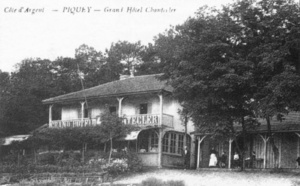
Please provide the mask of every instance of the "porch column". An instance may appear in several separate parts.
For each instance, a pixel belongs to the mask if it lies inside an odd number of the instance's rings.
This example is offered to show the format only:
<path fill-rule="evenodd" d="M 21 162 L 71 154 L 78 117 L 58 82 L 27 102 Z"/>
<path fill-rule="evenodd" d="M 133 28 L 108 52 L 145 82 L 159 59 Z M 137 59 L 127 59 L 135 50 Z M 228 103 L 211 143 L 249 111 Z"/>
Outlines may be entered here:
<path fill-rule="evenodd" d="M 162 168 L 162 137 L 163 129 L 161 128 L 157 129 L 159 130 L 158 135 L 158 168 Z"/>
<path fill-rule="evenodd" d="M 233 139 L 231 138 L 229 138 L 229 144 L 228 159 L 228 169 L 232 168 L 231 167 L 231 159 L 232 161 L 231 157 L 232 159 L 231 153 L 232 155 L 232 145 Z"/>
<path fill-rule="evenodd" d="M 121 98 L 117 98 L 119 104 L 118 113 L 119 117 L 123 116 L 122 115 L 122 100 L 125 98 L 123 97 L 119 97 Z"/>
<path fill-rule="evenodd" d="M 206 135 L 204 135 L 201 139 L 201 136 L 197 137 L 198 141 L 198 145 L 197 160 L 197 169 L 199 169 L 200 165 L 200 161 L 202 161 L 202 154 L 199 153 L 201 153 L 201 149 L 200 151 L 202 141 L 205 139 Z"/>
<path fill-rule="evenodd" d="M 81 119 L 83 122 L 84 118 L 84 108 L 85 102 L 80 102 L 81 104 Z"/>
<path fill-rule="evenodd" d="M 163 95 L 161 94 L 157 95 L 159 96 L 160 102 L 160 110 L 159 108 L 160 112 L 160 125 L 164 124 L 163 123 Z"/>
<path fill-rule="evenodd" d="M 278 162 L 279 160 L 278 164 L 278 168 L 281 168 L 281 163 L 282 151 L 281 153 L 282 149 L 282 135 L 280 135 L 279 138 L 279 158 Z"/>
<path fill-rule="evenodd" d="M 260 136 L 263 140 L 264 144 L 264 157 L 263 168 L 265 169 L 266 168 L 266 164 L 267 152 L 267 142 L 269 139 L 270 138 L 265 136 L 267 135 L 264 136 L 260 134 Z"/>
<path fill-rule="evenodd" d="M 297 159 L 300 155 L 300 149 L 299 148 L 300 142 L 299 138 L 300 140 L 300 133 L 296 132 L 294 133 L 298 136 L 297 141 Z M 299 168 L 298 162 L 297 164 L 297 168 Z"/>
<path fill-rule="evenodd" d="M 52 109 L 53 105 L 49 105 L 49 128 L 52 122 Z"/>

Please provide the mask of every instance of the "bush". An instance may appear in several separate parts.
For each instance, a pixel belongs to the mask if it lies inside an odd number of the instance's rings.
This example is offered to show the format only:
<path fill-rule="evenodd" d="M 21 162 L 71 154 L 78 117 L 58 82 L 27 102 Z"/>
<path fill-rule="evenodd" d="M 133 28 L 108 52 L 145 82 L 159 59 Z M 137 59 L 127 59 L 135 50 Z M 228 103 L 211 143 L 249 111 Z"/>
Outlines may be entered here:
<path fill-rule="evenodd" d="M 38 163 L 44 165 L 55 165 L 57 157 L 56 159 L 56 156 L 58 156 L 58 153 L 47 152 L 49 153 L 45 153 L 38 155 Z"/>
<path fill-rule="evenodd" d="M 127 160 L 128 168 L 129 170 L 134 172 L 141 171 L 143 167 L 141 161 L 137 155 L 138 154 L 134 152 L 130 152 L 130 151 L 126 153 L 122 152 L 120 152 L 116 153 L 115 151 L 112 155 L 113 160 L 114 159 L 125 159 Z"/>
<path fill-rule="evenodd" d="M 0 165 L 0 173 L 6 173 L 21 174 L 28 175 L 26 174 L 45 173 L 80 173 L 101 172 L 106 171 L 112 176 L 117 176 L 126 172 L 136 172 L 142 170 L 142 165 L 136 153 L 115 153 L 113 158 L 110 164 L 108 164 L 107 157 L 107 153 L 101 152 L 90 152 L 88 157 L 92 157 L 84 163 L 81 162 L 81 156 L 80 152 L 69 151 L 65 152 L 50 152 L 39 155 L 37 159 L 39 163 L 34 163 L 34 158 L 23 157 L 26 161 L 25 160 L 18 165 L 16 161 L 14 161 L 16 157 L 14 155 L 8 156 L 6 162 L 11 162 Z"/>
<path fill-rule="evenodd" d="M 49 165 L 66 166 L 78 166 L 82 165 L 81 162 L 81 156 L 80 152 L 68 151 L 64 151 L 66 152 L 49 152 L 38 155 L 38 164 L 45 165 Z"/>
<path fill-rule="evenodd" d="M 141 185 L 144 186 L 162 186 L 164 182 L 162 180 L 152 177 L 147 179 L 143 181 L 142 181 Z"/>
<path fill-rule="evenodd" d="M 168 181 L 163 181 L 159 179 L 151 177 L 152 178 L 145 179 L 147 180 L 142 181 L 141 185 L 144 186 L 185 186 L 184 182 L 182 181 L 172 181 L 174 180 Z"/>
<path fill-rule="evenodd" d="M 139 158 L 136 153 L 132 153 L 130 152 L 125 156 L 127 157 L 128 169 L 133 172 L 137 172 L 142 170 L 143 166 L 142 167 L 142 162 Z"/>
<path fill-rule="evenodd" d="M 81 156 L 80 152 L 66 151 L 68 152 L 64 152 L 59 154 L 54 158 L 56 158 L 55 160 L 55 164 L 61 166 L 80 166 L 81 164 Z"/>
<path fill-rule="evenodd" d="M 14 154 L 9 154 L 5 156 L 4 155 L 1 159 L 1 163 L 4 164 L 9 165 L 14 164 L 18 164 L 18 161 L 20 165 L 28 164 L 29 163 L 34 160 L 33 159 L 32 156 L 27 156 L 16 153 Z"/>
<path fill-rule="evenodd" d="M 107 153 L 103 153 L 99 154 L 96 154 L 96 157 L 91 158 L 88 162 L 89 166 L 92 168 L 101 168 L 106 171 L 112 176 L 116 176 L 129 171 L 134 172 L 141 171 L 142 169 L 142 164 L 136 153 L 129 153 L 131 152 L 125 153 L 124 152 L 118 153 L 113 153 L 112 160 L 110 164 L 108 164 L 107 157 Z"/>
<path fill-rule="evenodd" d="M 127 159 L 116 159 L 112 160 L 112 162 L 103 166 L 103 170 L 107 171 L 110 175 L 115 176 L 119 175 L 120 174 L 128 171 L 129 170 L 128 166 Z"/>

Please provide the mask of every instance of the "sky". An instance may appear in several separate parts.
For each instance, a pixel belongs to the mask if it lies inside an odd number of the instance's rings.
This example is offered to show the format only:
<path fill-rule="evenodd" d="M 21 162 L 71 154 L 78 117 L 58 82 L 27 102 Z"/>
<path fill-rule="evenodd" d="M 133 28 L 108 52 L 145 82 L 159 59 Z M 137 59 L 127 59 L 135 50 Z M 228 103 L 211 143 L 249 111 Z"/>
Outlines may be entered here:
<path fill-rule="evenodd" d="M 27 58 L 37 58 L 54 60 L 58 57 L 74 57 L 76 48 L 83 44 L 93 47 L 98 51 L 104 52 L 113 42 L 124 41 L 134 42 L 141 41 L 142 44 L 146 45 L 153 42 L 154 37 L 163 32 L 171 26 L 182 24 L 188 17 L 193 16 L 199 7 L 204 5 L 220 7 L 221 4 L 225 4 L 233 2 L 233 0 L 12 0 L 0 0 L 0 71 L 13 72 L 16 64 Z"/>

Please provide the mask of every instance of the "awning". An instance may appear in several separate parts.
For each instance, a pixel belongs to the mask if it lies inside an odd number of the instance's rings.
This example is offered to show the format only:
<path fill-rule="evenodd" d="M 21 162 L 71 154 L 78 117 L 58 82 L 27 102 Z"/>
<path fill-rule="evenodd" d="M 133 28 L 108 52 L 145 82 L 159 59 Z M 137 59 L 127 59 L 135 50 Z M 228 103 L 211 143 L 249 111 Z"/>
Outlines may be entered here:
<path fill-rule="evenodd" d="M 8 145 L 12 144 L 12 142 L 16 141 L 20 142 L 26 140 L 31 136 L 29 135 L 14 135 L 16 136 L 12 136 L 4 138 L 3 139 L 3 144 L 1 145 Z"/>
<path fill-rule="evenodd" d="M 117 141 L 123 141 L 136 140 L 138 136 L 138 134 L 143 130 L 140 130 L 136 131 L 132 131 L 124 137 L 117 139 Z"/>

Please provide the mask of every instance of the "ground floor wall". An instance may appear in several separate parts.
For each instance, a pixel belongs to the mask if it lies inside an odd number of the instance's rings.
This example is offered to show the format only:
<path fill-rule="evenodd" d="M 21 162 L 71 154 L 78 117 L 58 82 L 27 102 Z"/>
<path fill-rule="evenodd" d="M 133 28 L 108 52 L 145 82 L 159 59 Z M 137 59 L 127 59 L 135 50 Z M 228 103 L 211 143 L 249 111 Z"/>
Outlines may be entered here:
<path fill-rule="evenodd" d="M 135 134 L 137 134 L 136 139 L 128 138 L 126 137 L 122 140 L 117 142 L 114 146 L 118 152 L 125 148 L 132 152 L 136 152 L 141 161 L 143 165 L 147 166 L 160 167 L 184 167 L 184 147 L 187 146 L 187 148 L 190 152 L 190 156 L 189 158 L 191 163 L 194 162 L 192 157 L 195 153 L 193 150 L 193 143 L 191 137 L 187 134 L 178 131 L 167 129 L 163 130 L 156 128 L 152 128 L 148 129 L 142 129 L 139 131 L 135 131 Z M 128 134 L 132 137 L 134 135 Z M 126 139 L 131 139 L 127 141 Z"/>
<path fill-rule="evenodd" d="M 245 158 L 246 162 L 245 166 L 249 168 L 251 167 L 256 168 L 274 168 L 277 166 L 280 168 L 297 168 L 299 167 L 296 160 L 300 155 L 300 145 L 299 141 L 300 137 L 296 133 L 290 132 L 288 133 L 275 133 L 273 134 L 275 146 L 278 148 L 278 157 L 275 157 L 272 146 L 268 137 L 264 134 L 251 134 L 247 135 L 246 140 L 245 147 Z M 197 166 L 199 155 L 199 168 L 205 168 L 209 167 L 209 162 L 210 156 L 212 149 L 216 152 L 216 156 L 220 157 L 223 151 L 227 156 L 227 167 L 228 167 L 229 159 L 228 157 L 231 156 L 231 165 L 233 165 L 233 157 L 234 153 L 238 151 L 237 145 L 242 146 L 243 142 L 241 137 L 238 137 L 236 141 L 232 141 L 231 145 L 231 149 L 229 149 L 230 143 L 228 139 L 215 139 L 208 135 L 200 142 L 200 154 L 198 154 L 198 146 L 196 145 L 194 151 L 196 152 L 196 160 L 193 166 Z M 254 152 L 255 158 L 252 164 L 250 163 L 251 159 L 250 157 Z M 196 138 L 196 144 L 197 144 L 200 138 Z"/>
<path fill-rule="evenodd" d="M 146 166 L 155 166 L 155 167 L 159 166 L 158 163 L 158 153 L 138 153 L 138 156 L 142 162 L 143 165 Z"/>
<path fill-rule="evenodd" d="M 163 154 L 162 157 L 162 166 L 169 167 L 184 167 L 184 158 L 182 156 L 178 155 L 167 154 Z"/>
<path fill-rule="evenodd" d="M 212 150 L 213 150 L 216 152 L 216 156 L 219 157 L 221 156 L 222 152 L 225 152 L 225 154 L 228 154 L 229 146 L 229 142 L 225 140 L 218 139 L 214 139 L 209 136 L 201 142 L 200 147 L 200 156 L 199 167 L 204 168 L 208 168 L 209 166 L 210 155 Z M 196 167 L 196 163 L 198 163 L 197 156 L 196 157 L 196 161 L 193 163 L 195 164 L 194 166 Z M 198 140 L 195 141 L 198 143 Z M 195 150 L 197 152 L 198 150 L 199 149 Z M 196 147 L 197 149 L 197 146 Z"/>
<path fill-rule="evenodd" d="M 275 144 L 278 149 L 279 153 L 278 155 L 277 162 L 275 162 L 275 158 L 272 146 L 269 141 L 265 144 L 267 145 L 266 152 L 266 168 L 274 168 L 276 163 L 278 164 L 278 167 L 283 168 L 298 168 L 296 160 L 299 156 L 299 137 L 294 133 L 276 133 L 274 136 L 274 140 Z M 256 159 L 261 161 L 257 163 L 258 168 L 263 168 L 263 161 L 265 156 L 264 153 L 264 142 L 261 137 L 262 136 L 256 135 L 255 134 L 253 141 L 253 151 L 256 152 Z"/>

